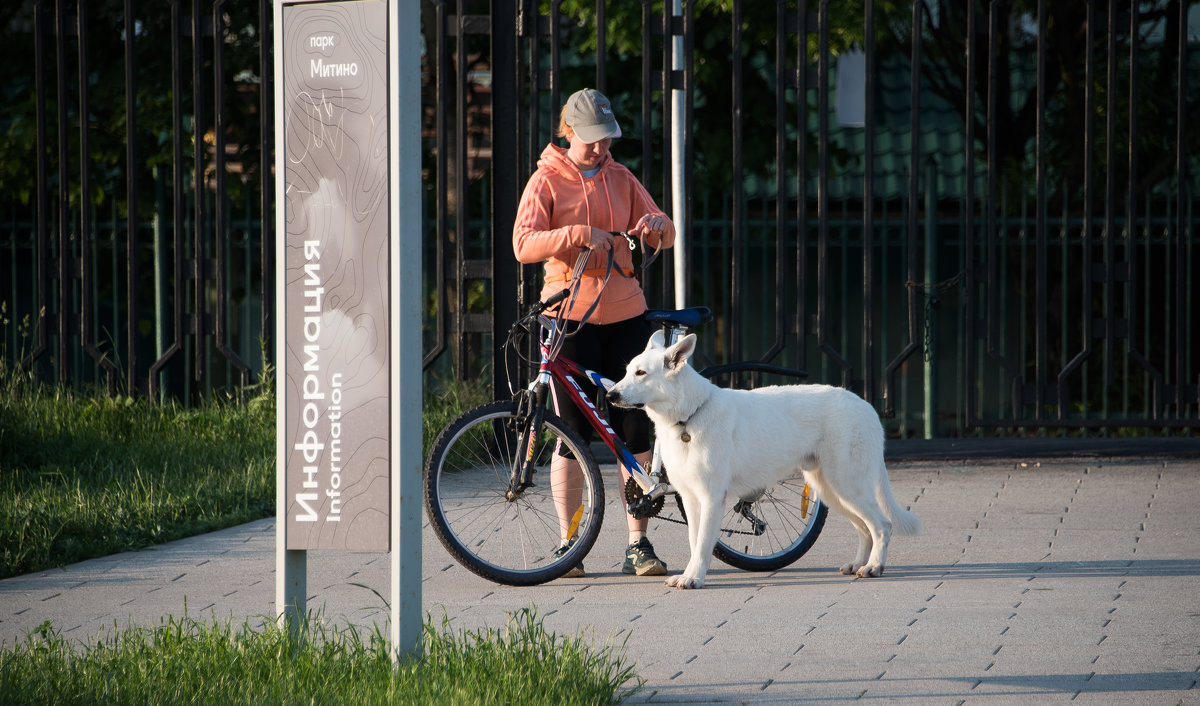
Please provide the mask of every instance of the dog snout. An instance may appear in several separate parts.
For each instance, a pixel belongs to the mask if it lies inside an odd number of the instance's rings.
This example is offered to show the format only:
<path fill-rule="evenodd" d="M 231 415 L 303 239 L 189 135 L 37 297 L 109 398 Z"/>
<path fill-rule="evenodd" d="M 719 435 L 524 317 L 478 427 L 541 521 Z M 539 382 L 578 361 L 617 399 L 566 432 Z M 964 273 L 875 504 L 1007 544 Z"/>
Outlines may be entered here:
<path fill-rule="evenodd" d="M 609 403 L 615 406 L 625 408 L 641 408 L 643 404 L 637 403 L 631 403 L 626 400 L 621 393 L 620 390 L 614 388 L 607 393 L 606 398 Z"/>

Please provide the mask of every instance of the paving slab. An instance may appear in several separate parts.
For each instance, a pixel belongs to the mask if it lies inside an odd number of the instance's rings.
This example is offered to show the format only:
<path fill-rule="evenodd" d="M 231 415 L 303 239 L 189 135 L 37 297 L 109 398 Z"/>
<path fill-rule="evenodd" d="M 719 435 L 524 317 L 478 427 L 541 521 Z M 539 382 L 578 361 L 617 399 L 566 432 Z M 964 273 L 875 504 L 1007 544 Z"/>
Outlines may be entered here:
<path fill-rule="evenodd" d="M 875 580 L 844 577 L 835 570 L 854 553 L 856 538 L 847 520 L 832 513 L 815 547 L 790 568 L 758 575 L 714 563 L 703 591 L 669 590 L 660 579 L 620 574 L 626 535 L 614 501 L 597 547 L 585 561 L 589 576 L 522 589 L 494 585 L 464 570 L 444 551 L 426 525 L 423 540 L 423 601 L 427 616 L 456 630 L 503 626 L 513 613 L 533 608 L 552 632 L 583 635 L 595 645 L 613 646 L 634 664 L 643 684 L 628 699 L 634 703 L 831 703 L 852 700 L 948 704 L 977 703 L 1200 704 L 1200 460 L 1180 454 L 1141 458 L 944 458 L 891 462 L 896 497 L 922 518 L 923 535 L 893 538 L 886 575 Z M 130 625 L 157 625 L 172 614 L 258 624 L 274 616 L 275 523 L 270 519 L 164 545 L 0 581 L 0 644 L 12 645 L 46 621 L 81 644 Z M 388 595 L 388 555 L 313 551 L 308 556 L 308 605 L 326 622 L 359 626 L 383 625 L 389 616 L 379 595 Z M 687 561 L 686 528 L 656 520 L 649 531 L 659 554 L 677 572 Z"/>

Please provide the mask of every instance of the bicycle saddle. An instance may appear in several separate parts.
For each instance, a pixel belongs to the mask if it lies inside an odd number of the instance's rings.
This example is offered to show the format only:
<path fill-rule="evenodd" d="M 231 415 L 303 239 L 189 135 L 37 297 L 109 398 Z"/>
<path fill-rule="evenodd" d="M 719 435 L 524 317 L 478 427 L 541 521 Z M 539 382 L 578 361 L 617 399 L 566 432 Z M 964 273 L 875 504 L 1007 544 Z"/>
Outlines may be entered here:
<path fill-rule="evenodd" d="M 707 307 L 700 306 L 677 310 L 647 310 L 644 315 L 645 319 L 652 322 L 688 327 L 694 327 L 712 321 L 714 313 Z"/>

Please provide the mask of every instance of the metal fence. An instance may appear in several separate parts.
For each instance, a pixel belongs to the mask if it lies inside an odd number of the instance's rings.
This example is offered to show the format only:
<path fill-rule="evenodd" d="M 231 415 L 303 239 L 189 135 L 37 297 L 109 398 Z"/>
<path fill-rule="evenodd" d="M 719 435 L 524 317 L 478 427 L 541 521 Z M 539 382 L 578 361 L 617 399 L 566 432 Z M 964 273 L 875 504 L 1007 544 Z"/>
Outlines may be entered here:
<path fill-rule="evenodd" d="M 676 175 L 688 183 L 680 227 L 690 271 L 676 272 L 668 255 L 646 276 L 652 306 L 672 306 L 676 278 L 684 282 L 688 302 L 713 307 L 718 319 L 702 331 L 701 356 L 712 363 L 755 358 L 809 370 L 811 380 L 847 386 L 874 403 L 894 437 L 1050 431 L 1058 433 L 1191 433 L 1200 423 L 1196 309 L 1198 137 L 1191 118 L 1200 108 L 1200 22 L 1193 2 L 921 2 L 899 11 L 870 2 L 680 2 L 574 2 L 427 0 L 422 4 L 424 63 L 426 369 L 434 376 L 507 378 L 496 343 L 537 287 L 538 267 L 519 267 L 511 257 L 511 223 L 522 188 L 569 92 L 594 85 L 614 99 L 626 135 L 613 149 L 669 211 Z M 4 26 L 7 112 L 0 142 L 0 292 L 3 359 L 67 384 L 99 384 L 110 391 L 184 399 L 246 388 L 268 362 L 274 324 L 270 1 L 149 2 L 23 2 Z M 682 171 L 674 174 L 669 154 L 675 96 L 685 119 Z"/>
<path fill-rule="evenodd" d="M 670 210 L 672 166 L 666 156 L 673 95 L 682 95 L 686 121 L 684 177 L 688 186 L 683 230 L 692 263 L 689 273 L 666 271 L 652 305 L 671 304 L 671 278 L 686 277 L 689 302 L 713 306 L 719 318 L 703 335 L 702 352 L 719 363 L 751 357 L 809 370 L 812 380 L 847 386 L 875 403 L 893 435 L 935 436 L 1052 428 L 1058 433 L 1124 433 L 1129 427 L 1186 433 L 1200 425 L 1200 368 L 1195 309 L 1197 144 L 1189 119 L 1200 105 L 1195 45 L 1200 38 L 1200 19 L 1189 2 L 915 3 L 901 12 L 867 3 L 682 3 L 678 16 L 659 3 L 641 3 L 639 17 L 614 3 L 553 3 L 545 15 L 526 12 L 515 36 L 493 34 L 494 42 L 513 40 L 521 57 L 514 80 L 492 75 L 493 103 L 520 116 L 512 133 L 496 133 L 494 140 L 519 146 L 515 160 L 497 161 L 496 179 L 508 192 L 520 189 L 567 93 L 585 84 L 605 90 L 632 126 L 614 152 L 636 168 Z M 842 93 L 858 90 L 863 104 L 857 119 L 848 119 Z M 506 258 L 505 210 L 496 221 L 496 259 Z M 672 38 L 684 46 L 682 69 L 671 68 Z M 519 271 L 528 300 L 537 271 Z"/>
<path fill-rule="evenodd" d="M 272 329 L 271 275 L 273 263 L 270 209 L 271 173 L 262 167 L 272 147 L 272 93 L 262 87 L 271 78 L 269 37 L 270 3 L 141 2 L 27 2 L 6 18 L 6 95 L 11 96 L 3 158 L 6 180 L 0 241 L 6 281 L 0 292 L 7 309 L 2 340 L 6 362 L 32 368 L 45 378 L 72 384 L 98 384 L 111 393 L 170 395 L 189 401 L 199 394 L 244 389 L 262 366 L 259 338 Z"/>

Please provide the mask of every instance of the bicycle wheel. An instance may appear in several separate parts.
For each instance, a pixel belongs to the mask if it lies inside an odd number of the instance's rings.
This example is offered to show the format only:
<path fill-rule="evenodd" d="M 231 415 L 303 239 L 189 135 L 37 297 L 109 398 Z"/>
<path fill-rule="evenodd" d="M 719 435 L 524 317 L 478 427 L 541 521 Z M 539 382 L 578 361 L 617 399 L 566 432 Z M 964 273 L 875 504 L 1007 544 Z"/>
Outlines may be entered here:
<path fill-rule="evenodd" d="M 812 491 L 800 474 L 779 482 L 758 497 L 745 500 L 737 499 L 724 513 L 714 556 L 729 565 L 748 571 L 773 571 L 795 562 L 812 547 L 824 525 L 828 509 Z M 765 380 L 793 385 L 805 373 L 751 361 L 705 369 L 702 373 L 720 386 L 748 389 L 761 385 Z"/>
<path fill-rule="evenodd" d="M 816 498 L 802 476 L 797 475 L 779 482 L 752 501 L 738 501 L 724 512 L 721 524 L 722 529 L 713 552 L 715 557 L 732 566 L 749 571 L 771 571 L 790 565 L 806 553 L 817 539 L 824 524 L 828 510 L 826 505 Z"/>
<path fill-rule="evenodd" d="M 518 586 L 536 585 L 558 578 L 582 561 L 596 540 L 603 519 L 603 486 L 598 465 L 580 437 L 558 417 L 546 411 L 541 429 L 531 448 L 521 440 L 525 435 L 515 428 L 517 402 L 495 402 L 470 409 L 445 428 L 435 441 L 426 464 L 424 484 L 426 507 L 434 530 L 446 550 L 466 568 L 489 581 Z M 581 503 L 570 520 L 575 529 L 573 542 L 565 553 L 555 556 L 561 545 L 559 518 L 551 488 L 549 465 L 560 443 L 570 450 L 583 469 Z M 509 500 L 511 469 L 523 460 L 527 449 L 535 462 L 534 485 Z"/>

